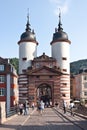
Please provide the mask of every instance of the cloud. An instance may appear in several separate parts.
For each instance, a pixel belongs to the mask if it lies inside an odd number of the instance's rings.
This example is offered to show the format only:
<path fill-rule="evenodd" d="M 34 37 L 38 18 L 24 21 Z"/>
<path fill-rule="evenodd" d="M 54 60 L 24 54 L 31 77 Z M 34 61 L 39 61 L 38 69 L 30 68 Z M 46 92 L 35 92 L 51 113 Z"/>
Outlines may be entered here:
<path fill-rule="evenodd" d="M 51 2 L 55 4 L 55 6 L 56 6 L 54 10 L 54 14 L 58 16 L 59 14 L 59 7 L 60 9 L 62 14 L 67 14 L 69 10 L 70 2 L 72 0 L 48 0 Z"/>

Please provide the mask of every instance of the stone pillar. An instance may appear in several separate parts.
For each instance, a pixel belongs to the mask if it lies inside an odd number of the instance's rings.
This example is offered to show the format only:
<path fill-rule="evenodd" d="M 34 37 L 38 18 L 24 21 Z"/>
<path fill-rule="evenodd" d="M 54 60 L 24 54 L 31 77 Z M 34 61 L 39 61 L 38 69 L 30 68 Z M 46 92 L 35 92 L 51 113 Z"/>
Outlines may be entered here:
<path fill-rule="evenodd" d="M 0 102 L 0 124 L 2 124 L 5 120 L 6 122 L 6 113 L 5 102 Z"/>

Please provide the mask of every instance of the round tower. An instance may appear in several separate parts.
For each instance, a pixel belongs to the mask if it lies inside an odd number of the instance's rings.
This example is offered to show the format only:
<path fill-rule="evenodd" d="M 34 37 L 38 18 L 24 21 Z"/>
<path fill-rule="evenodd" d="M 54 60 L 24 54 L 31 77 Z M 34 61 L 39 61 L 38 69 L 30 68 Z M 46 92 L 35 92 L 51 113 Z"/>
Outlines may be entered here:
<path fill-rule="evenodd" d="M 59 19 L 58 30 L 56 27 L 55 32 L 53 35 L 53 38 L 51 44 L 50 42 L 52 51 L 52 57 L 56 59 L 58 63 L 58 68 L 59 66 L 62 72 L 70 74 L 70 67 L 69 66 L 70 62 L 69 57 L 70 59 L 69 48 L 71 42 L 68 38 L 68 36 L 66 32 L 64 32 L 62 27 L 61 20 L 61 15 L 59 12 Z"/>
<path fill-rule="evenodd" d="M 36 56 L 37 58 L 37 48 L 38 42 L 36 41 L 36 37 L 34 31 L 35 30 L 31 30 L 29 20 L 29 14 L 27 17 L 27 22 L 25 32 L 23 33 L 22 34 L 20 38 L 20 41 L 18 42 L 19 48 L 19 74 L 20 74 L 24 73 L 27 68 L 30 67 L 31 67 L 31 62 Z"/>
<path fill-rule="evenodd" d="M 68 36 L 66 32 L 64 32 L 62 27 L 61 20 L 61 13 L 59 13 L 59 21 L 58 28 L 55 29 L 55 33 L 53 34 L 53 38 L 51 43 L 50 43 L 51 45 L 52 57 L 56 59 L 57 61 L 57 65 L 60 69 L 62 73 L 61 72 L 60 83 L 60 95 L 61 101 L 66 101 L 68 105 L 70 102 L 70 56 L 69 49 L 71 41 L 68 39 Z"/>

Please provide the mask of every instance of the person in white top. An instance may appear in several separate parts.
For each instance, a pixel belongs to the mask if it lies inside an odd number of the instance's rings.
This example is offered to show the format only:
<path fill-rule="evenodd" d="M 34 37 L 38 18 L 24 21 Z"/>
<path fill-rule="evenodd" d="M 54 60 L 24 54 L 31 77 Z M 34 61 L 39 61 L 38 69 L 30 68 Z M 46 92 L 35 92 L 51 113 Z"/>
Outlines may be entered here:
<path fill-rule="evenodd" d="M 72 102 L 70 102 L 70 107 L 71 115 L 75 116 L 74 115 L 74 108 L 73 110 L 74 106 L 74 103 Z"/>
<path fill-rule="evenodd" d="M 35 108 L 34 102 L 32 102 L 32 110 L 34 110 L 34 106 Z"/>
<path fill-rule="evenodd" d="M 44 110 L 44 105 L 45 105 L 43 101 L 41 100 L 40 104 L 41 106 L 41 115 Z"/>

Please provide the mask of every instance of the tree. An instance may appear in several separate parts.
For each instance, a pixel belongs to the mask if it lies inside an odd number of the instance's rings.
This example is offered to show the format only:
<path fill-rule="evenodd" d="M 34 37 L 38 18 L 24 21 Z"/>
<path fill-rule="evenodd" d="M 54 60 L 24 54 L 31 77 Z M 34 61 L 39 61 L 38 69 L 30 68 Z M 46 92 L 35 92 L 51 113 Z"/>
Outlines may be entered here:
<path fill-rule="evenodd" d="M 17 71 L 17 75 L 18 74 L 18 70 L 19 66 L 18 68 L 19 64 L 19 59 L 17 58 L 10 58 L 10 63 L 14 66 Z"/>

